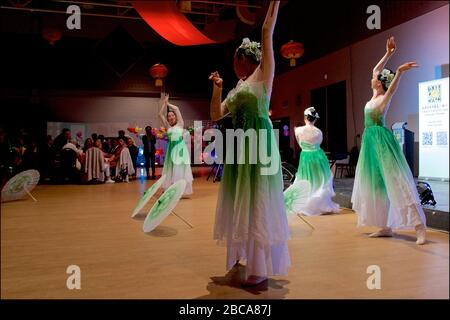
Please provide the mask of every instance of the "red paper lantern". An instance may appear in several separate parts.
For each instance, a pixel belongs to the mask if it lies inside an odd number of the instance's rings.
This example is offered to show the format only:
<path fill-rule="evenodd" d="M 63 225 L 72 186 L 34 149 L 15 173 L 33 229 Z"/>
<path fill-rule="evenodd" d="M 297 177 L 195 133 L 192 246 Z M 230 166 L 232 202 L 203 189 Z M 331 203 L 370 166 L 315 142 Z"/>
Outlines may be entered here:
<path fill-rule="evenodd" d="M 155 86 L 157 87 L 161 87 L 163 84 L 162 78 L 163 79 L 167 76 L 168 72 L 168 70 L 165 65 L 158 63 L 151 67 L 149 71 L 152 77 L 156 79 L 155 82 Z"/>
<path fill-rule="evenodd" d="M 61 33 L 59 30 L 52 28 L 45 28 L 42 33 L 43 38 L 49 42 L 51 44 L 49 45 L 54 45 L 55 43 L 61 39 Z"/>
<path fill-rule="evenodd" d="M 248 2 L 250 1 L 246 0 L 243 6 L 237 6 L 236 9 L 236 13 L 239 19 L 244 23 L 250 25 L 254 25 L 256 22 L 256 13 L 251 11 L 250 10 L 249 8 L 244 5 L 249 3 Z"/>
<path fill-rule="evenodd" d="M 304 47 L 301 43 L 290 40 L 290 41 L 282 46 L 280 50 L 282 56 L 287 59 L 290 59 L 290 66 L 292 67 L 296 66 L 296 59 L 300 58 L 303 55 L 304 51 Z"/>

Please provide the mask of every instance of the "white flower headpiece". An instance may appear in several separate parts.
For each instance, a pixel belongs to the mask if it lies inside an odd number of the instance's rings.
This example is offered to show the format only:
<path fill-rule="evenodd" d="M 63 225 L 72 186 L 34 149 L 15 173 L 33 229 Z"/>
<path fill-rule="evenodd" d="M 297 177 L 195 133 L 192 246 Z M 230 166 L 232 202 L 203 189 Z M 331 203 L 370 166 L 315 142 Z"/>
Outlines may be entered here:
<path fill-rule="evenodd" d="M 379 76 L 379 80 L 385 83 L 386 88 L 389 88 L 393 79 L 394 79 L 395 73 L 394 73 L 387 69 L 383 69 Z"/>
<path fill-rule="evenodd" d="M 261 59 L 262 54 L 261 51 L 260 47 L 261 47 L 260 43 L 255 41 L 250 41 L 250 39 L 248 38 L 244 38 L 241 45 L 240 44 L 239 49 L 244 49 L 244 50 L 247 55 L 251 55 L 255 57 L 255 59 L 259 62 Z"/>
<path fill-rule="evenodd" d="M 305 108 L 304 114 L 305 116 L 309 116 L 308 115 L 312 117 L 317 118 L 317 119 L 320 118 L 318 113 L 315 109 L 314 107 L 310 107 L 306 109 Z"/>

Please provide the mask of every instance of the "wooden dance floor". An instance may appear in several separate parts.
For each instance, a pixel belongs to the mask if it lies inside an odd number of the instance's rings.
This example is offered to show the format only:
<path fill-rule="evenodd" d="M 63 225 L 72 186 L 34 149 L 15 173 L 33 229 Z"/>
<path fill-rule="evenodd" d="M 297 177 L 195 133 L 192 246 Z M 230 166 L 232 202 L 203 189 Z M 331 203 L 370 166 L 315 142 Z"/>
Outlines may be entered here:
<path fill-rule="evenodd" d="M 142 233 L 143 214 L 133 219 L 129 217 L 141 193 L 153 181 L 135 181 L 111 185 L 39 185 L 33 193 L 39 202 L 29 199 L 1 204 L 1 298 L 133 298 L 146 299 L 169 298 L 206 299 L 229 298 L 257 299 L 350 298 L 449 298 L 449 234 L 430 230 L 427 245 L 416 246 L 414 231 L 398 232 L 394 238 L 369 239 L 367 235 L 373 228 L 356 228 L 356 216 L 351 210 L 344 210 L 339 214 L 304 218 L 316 228 L 311 228 L 296 216 L 291 222 L 292 239 L 288 242 L 293 265 L 287 277 L 271 277 L 267 283 L 253 288 L 241 288 L 237 281 L 244 268 L 240 266 L 227 273 L 225 271 L 226 248 L 218 246 L 212 238 L 218 184 L 206 180 L 207 170 L 196 170 L 193 198 L 182 200 L 174 211 L 194 225 L 193 230 L 172 214 L 151 234 Z M 66 286 L 67 275 L 66 270 L 69 265 L 78 265 L 81 269 L 81 290 L 68 290 Z M 369 290 L 366 283 L 368 277 L 367 268 L 371 265 L 378 265 L 381 270 L 381 289 Z"/>

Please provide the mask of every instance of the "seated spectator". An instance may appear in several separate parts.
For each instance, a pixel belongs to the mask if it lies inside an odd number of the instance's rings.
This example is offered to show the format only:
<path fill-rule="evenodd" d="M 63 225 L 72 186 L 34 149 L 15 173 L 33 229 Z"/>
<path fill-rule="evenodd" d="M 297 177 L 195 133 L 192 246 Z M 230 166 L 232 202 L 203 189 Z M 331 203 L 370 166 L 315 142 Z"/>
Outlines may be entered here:
<path fill-rule="evenodd" d="M 99 148 L 93 146 L 86 150 L 85 154 L 84 173 L 87 181 L 93 181 L 93 180 L 101 182 L 105 181 L 105 159 L 102 152 Z"/>
<path fill-rule="evenodd" d="M 119 130 L 118 133 L 118 138 L 124 139 L 123 140 L 126 144 L 127 140 L 127 137 L 125 135 L 125 131 L 123 130 Z"/>
<path fill-rule="evenodd" d="M 94 147 L 99 148 L 103 153 L 103 147 L 102 140 L 99 138 L 97 138 L 94 143 Z"/>
<path fill-rule="evenodd" d="M 125 146 L 124 140 L 121 138 L 116 138 L 115 146 L 111 148 L 109 159 L 110 166 L 112 174 L 115 176 L 116 174 L 116 169 L 117 163 L 120 157 L 120 155 L 122 151 Z"/>
<path fill-rule="evenodd" d="M 109 153 L 109 154 L 113 154 L 118 146 L 117 139 L 118 138 L 110 138 L 108 139 L 109 143 L 109 149 L 107 150 L 103 150 L 105 151 Z"/>
<path fill-rule="evenodd" d="M 27 148 L 26 149 L 24 138 L 20 136 L 15 147 L 17 153 L 21 156 L 23 156 L 24 155 Z"/>
<path fill-rule="evenodd" d="M 77 144 L 75 140 L 71 140 L 62 147 L 62 150 L 69 149 L 73 150 L 76 153 L 77 157 L 76 162 L 76 166 L 77 170 L 81 170 L 81 163 L 83 156 L 83 152 L 82 150 L 77 148 L 76 144 Z"/>
<path fill-rule="evenodd" d="M 98 135 L 98 139 L 100 139 L 102 146 L 102 151 L 104 152 L 108 152 L 110 147 L 109 146 L 108 141 L 106 140 L 104 135 Z M 95 139 L 94 141 L 96 141 Z"/>
<path fill-rule="evenodd" d="M 102 140 L 100 138 L 97 138 L 96 142 L 95 140 L 95 148 L 97 148 L 102 151 L 102 155 L 104 163 L 104 167 L 105 177 L 106 175 L 105 183 L 114 183 L 115 181 L 111 179 L 110 170 L 109 158 L 108 157 L 109 155 L 105 152 L 103 150 Z"/>
<path fill-rule="evenodd" d="M 3 185 L 9 177 L 10 172 L 9 171 L 11 166 L 12 160 L 12 150 L 10 142 L 8 138 L 8 136 L 5 130 L 1 129 L 0 130 L 0 169 L 1 181 L 0 185 L 3 186 Z"/>
<path fill-rule="evenodd" d="M 54 151 L 52 146 L 53 144 L 53 140 L 51 135 L 48 135 L 46 141 L 43 145 L 41 149 L 41 174 L 44 180 L 48 181 L 50 179 L 55 159 L 55 156 Z"/>
<path fill-rule="evenodd" d="M 32 169 L 39 170 L 40 172 L 40 151 L 37 144 L 35 140 L 33 139 L 30 143 L 29 147 L 25 149 L 25 151 L 23 155 L 23 165 L 25 170 Z"/>
<path fill-rule="evenodd" d="M 126 147 L 125 142 L 123 142 L 125 147 L 122 150 L 120 154 L 119 161 L 117 162 L 116 173 L 116 179 L 118 179 L 125 182 L 129 182 L 129 177 L 133 175 L 134 175 L 135 171 L 133 165 L 133 164 L 130 153 L 128 148 Z M 121 143 L 122 139 L 121 140 L 120 138 L 119 143 Z"/>
<path fill-rule="evenodd" d="M 117 138 L 118 146 L 115 150 L 113 155 L 110 158 L 110 165 L 114 170 L 114 175 L 116 178 L 129 183 L 129 176 L 135 173 L 131 157 L 128 149 L 125 144 L 124 138 Z"/>
<path fill-rule="evenodd" d="M 83 148 L 83 152 L 85 152 L 90 148 L 94 146 L 94 143 L 92 138 L 87 138 L 85 141 Z"/>
<path fill-rule="evenodd" d="M 132 161 L 134 170 L 136 174 L 137 168 L 137 159 L 139 150 L 137 146 L 135 144 L 132 138 L 128 138 L 127 144 Z M 135 175 L 134 173 L 133 177 Z"/>
<path fill-rule="evenodd" d="M 87 151 L 88 150 L 94 146 L 94 144 L 92 138 L 87 138 L 84 143 L 82 150 L 83 151 L 81 155 L 81 159 L 80 160 L 83 165 L 85 161 L 85 158 Z"/>
<path fill-rule="evenodd" d="M 71 132 L 68 128 L 64 128 L 60 134 L 54 139 L 53 146 L 56 153 L 57 153 L 62 150 L 65 145 L 69 142 L 70 142 L 72 138 L 71 136 Z"/>

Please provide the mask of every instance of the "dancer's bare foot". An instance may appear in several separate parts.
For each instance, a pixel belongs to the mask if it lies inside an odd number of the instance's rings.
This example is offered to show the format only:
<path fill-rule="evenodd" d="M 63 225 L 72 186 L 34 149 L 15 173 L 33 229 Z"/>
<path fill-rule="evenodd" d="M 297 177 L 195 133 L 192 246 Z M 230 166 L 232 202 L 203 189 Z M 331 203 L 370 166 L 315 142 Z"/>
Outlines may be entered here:
<path fill-rule="evenodd" d="M 249 276 L 247 280 L 242 283 L 243 286 L 255 286 L 260 284 L 268 279 L 267 277 L 260 276 L 256 276 L 252 275 L 250 276 Z"/>
<path fill-rule="evenodd" d="M 417 237 L 416 245 L 422 245 L 426 243 L 426 229 L 424 225 L 422 224 L 415 226 Z"/>
<path fill-rule="evenodd" d="M 392 237 L 393 235 L 392 229 L 390 228 L 384 228 L 376 232 L 369 235 L 369 237 L 373 238 L 380 237 Z"/>

